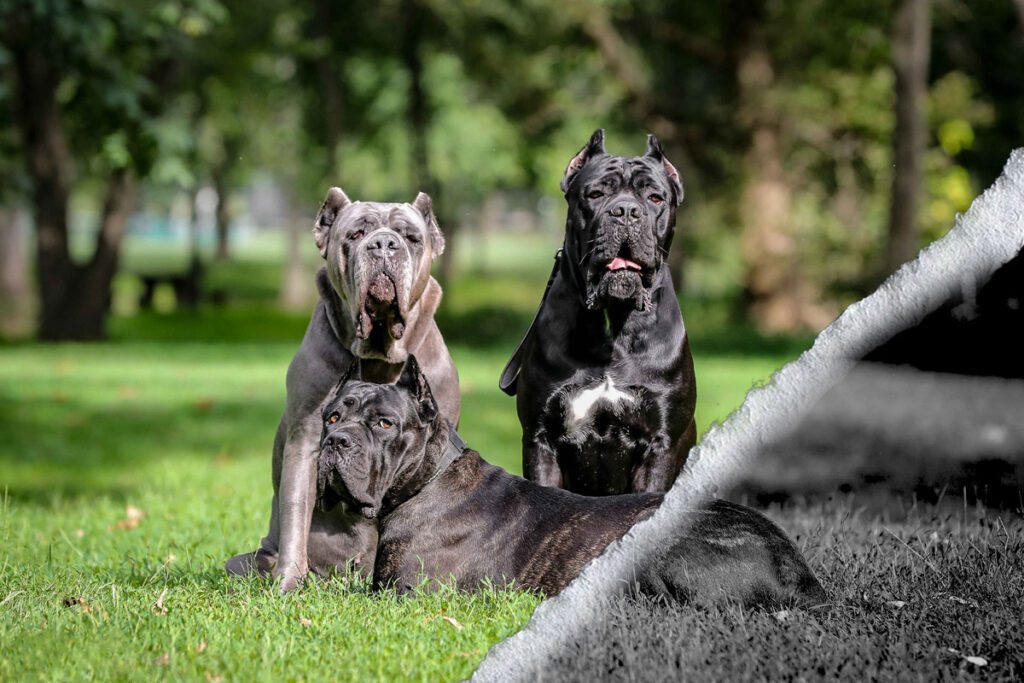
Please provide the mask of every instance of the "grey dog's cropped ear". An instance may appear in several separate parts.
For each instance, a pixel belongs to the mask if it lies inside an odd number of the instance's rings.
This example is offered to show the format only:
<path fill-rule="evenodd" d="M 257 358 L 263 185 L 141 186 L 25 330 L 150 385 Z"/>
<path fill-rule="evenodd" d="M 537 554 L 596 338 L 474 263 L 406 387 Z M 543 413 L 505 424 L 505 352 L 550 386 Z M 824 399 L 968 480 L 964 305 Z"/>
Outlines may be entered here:
<path fill-rule="evenodd" d="M 337 216 L 343 208 L 351 203 L 345 192 L 338 187 L 331 187 L 315 219 L 313 230 L 314 237 L 321 256 L 325 259 L 330 230 Z"/>
<path fill-rule="evenodd" d="M 414 355 L 409 355 L 402 372 L 396 383 L 397 387 L 407 390 L 418 404 L 418 412 L 420 419 L 424 422 L 431 422 L 437 417 L 438 407 L 431 390 L 426 376 L 421 372 L 419 364 Z"/>
<path fill-rule="evenodd" d="M 588 142 L 570 161 L 565 170 L 560 186 L 563 192 L 567 194 L 572 180 L 590 159 L 606 154 L 604 144 L 605 134 L 603 129 L 596 129 Z"/>
<path fill-rule="evenodd" d="M 435 258 L 443 253 L 445 248 L 445 240 L 440 230 L 438 222 L 434 213 L 432 199 L 426 192 L 419 192 L 412 205 L 420 212 L 423 217 L 427 227 L 428 237 L 431 241 L 432 254 Z"/>
<path fill-rule="evenodd" d="M 680 175 L 678 171 L 675 167 L 666 157 L 662 146 L 658 138 L 654 134 L 649 134 L 647 151 L 645 156 L 661 162 L 664 170 L 675 192 L 675 205 L 679 205 L 683 202 L 684 191 Z"/>

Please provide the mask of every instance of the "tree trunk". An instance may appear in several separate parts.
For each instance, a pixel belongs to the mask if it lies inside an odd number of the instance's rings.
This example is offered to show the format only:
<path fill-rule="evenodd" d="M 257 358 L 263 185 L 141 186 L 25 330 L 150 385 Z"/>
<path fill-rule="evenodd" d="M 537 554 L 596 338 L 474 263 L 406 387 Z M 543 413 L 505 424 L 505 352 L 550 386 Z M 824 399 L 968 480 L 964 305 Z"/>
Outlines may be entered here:
<path fill-rule="evenodd" d="M 793 199 L 791 185 L 784 166 L 781 133 L 781 121 L 768 96 L 775 84 L 773 63 L 766 44 L 762 26 L 764 10 L 762 2 L 736 2 L 739 35 L 733 41 L 738 48 L 735 65 L 738 88 L 739 116 L 750 132 L 751 140 L 744 162 L 747 179 L 740 198 L 741 245 L 745 266 L 744 296 L 748 317 L 763 331 L 772 333 L 797 330 L 802 328 L 821 329 L 832 317 L 817 303 L 817 292 L 801 274 L 796 240 L 791 231 Z"/>
<path fill-rule="evenodd" d="M 403 37 L 401 49 L 403 62 L 409 78 L 409 88 L 406 112 L 407 122 L 411 135 L 410 159 L 413 172 L 413 179 L 417 190 L 427 192 L 433 200 L 434 211 L 445 237 L 445 252 L 441 255 L 439 275 L 442 285 L 446 285 L 454 274 L 458 224 L 448 219 L 447 207 L 438 184 L 430 171 L 428 141 L 430 122 L 430 113 L 423 83 L 423 64 L 422 59 L 424 14 L 419 0 L 405 0 L 402 7 Z"/>
<path fill-rule="evenodd" d="M 306 271 L 302 256 L 303 251 L 302 247 L 306 239 L 311 239 L 309 232 L 294 210 L 294 201 L 289 197 L 288 202 L 286 233 L 286 258 L 280 297 L 280 304 L 282 308 L 292 311 L 301 311 L 307 309 L 311 298 L 310 289 L 313 279 Z"/>
<path fill-rule="evenodd" d="M 17 87 L 17 125 L 19 130 L 27 172 L 32 181 L 31 204 L 37 232 L 37 278 L 41 309 L 39 336 L 43 339 L 58 338 L 59 313 L 69 292 L 73 290 L 74 270 L 68 247 L 67 210 L 73 171 L 72 162 L 60 116 L 56 93 L 59 77 L 43 53 L 42 46 L 29 42 L 12 51 Z"/>
<path fill-rule="evenodd" d="M 227 261 L 230 256 L 230 221 L 229 190 L 227 180 L 227 159 L 214 166 L 211 177 L 217 197 L 217 206 L 215 212 L 216 241 L 215 258 L 220 261 Z M 198 246 L 193 251 L 198 252 Z"/>
<path fill-rule="evenodd" d="M 33 296 L 28 265 L 29 252 L 28 239 L 28 226 L 20 208 L 0 207 L 0 339 L 14 339 L 28 336 L 32 330 Z"/>
<path fill-rule="evenodd" d="M 316 0 L 314 9 L 316 18 L 316 29 L 318 36 L 328 47 L 316 58 L 317 77 L 321 87 L 320 95 L 323 99 L 324 113 L 327 181 L 333 185 L 340 184 L 340 170 L 338 156 L 338 146 L 340 142 L 343 123 L 344 107 L 341 66 L 334 61 L 334 53 L 331 48 L 337 36 L 332 32 L 334 7 L 331 0 Z"/>
<path fill-rule="evenodd" d="M 896 80 L 896 124 L 893 136 L 894 166 L 890 210 L 889 233 L 885 259 L 886 272 L 891 273 L 916 255 L 918 235 L 918 217 L 922 180 L 922 166 L 927 140 L 927 124 L 925 107 L 930 49 L 931 15 L 930 0 L 898 0 L 892 42 L 892 59 Z"/>

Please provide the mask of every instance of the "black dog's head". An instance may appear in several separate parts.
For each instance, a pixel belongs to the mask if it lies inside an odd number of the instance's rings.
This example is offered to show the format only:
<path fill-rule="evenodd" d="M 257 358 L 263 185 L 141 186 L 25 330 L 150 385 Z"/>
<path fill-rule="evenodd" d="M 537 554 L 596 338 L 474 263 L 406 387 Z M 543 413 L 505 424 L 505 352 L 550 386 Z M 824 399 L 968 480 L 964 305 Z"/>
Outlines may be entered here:
<path fill-rule="evenodd" d="M 324 405 L 317 478 L 317 501 L 320 509 L 328 510 L 342 500 L 370 519 L 376 518 L 384 507 L 392 507 L 402 500 L 401 495 L 426 476 L 424 472 L 431 464 L 426 457 L 428 446 L 447 436 L 446 421 L 439 414 L 436 402 L 414 356 L 409 356 L 399 380 L 394 385 L 365 383 L 358 378 L 358 363 L 354 362 Z"/>
<path fill-rule="evenodd" d="M 654 278 L 668 253 L 673 238 L 676 208 L 683 200 L 683 189 L 678 171 L 667 159 L 657 138 L 649 134 L 647 151 L 643 156 L 624 157 L 607 154 L 604 147 L 604 131 L 599 129 L 567 166 L 561 185 L 569 206 L 565 253 L 578 267 L 586 289 L 584 295 L 588 308 L 595 309 L 628 302 L 641 311 L 647 307 Z"/>

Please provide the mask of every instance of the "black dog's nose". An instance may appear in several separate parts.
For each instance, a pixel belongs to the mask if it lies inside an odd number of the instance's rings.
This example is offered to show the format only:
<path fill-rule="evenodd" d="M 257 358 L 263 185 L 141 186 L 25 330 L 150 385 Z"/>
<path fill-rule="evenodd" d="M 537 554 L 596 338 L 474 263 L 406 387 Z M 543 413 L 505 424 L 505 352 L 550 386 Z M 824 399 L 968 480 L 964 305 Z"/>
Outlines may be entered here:
<path fill-rule="evenodd" d="M 637 202 L 630 200 L 623 200 L 612 205 L 608 212 L 612 217 L 619 218 L 627 216 L 632 220 L 636 220 L 640 218 L 642 214 L 641 208 Z"/>
<path fill-rule="evenodd" d="M 348 434 L 344 432 L 335 432 L 327 435 L 324 446 L 327 447 L 332 447 L 349 448 L 353 443 L 352 437 Z"/>
<path fill-rule="evenodd" d="M 367 244 L 367 249 L 371 251 L 382 251 L 393 252 L 398 249 L 398 239 L 396 235 L 392 233 L 384 233 L 371 237 Z"/>

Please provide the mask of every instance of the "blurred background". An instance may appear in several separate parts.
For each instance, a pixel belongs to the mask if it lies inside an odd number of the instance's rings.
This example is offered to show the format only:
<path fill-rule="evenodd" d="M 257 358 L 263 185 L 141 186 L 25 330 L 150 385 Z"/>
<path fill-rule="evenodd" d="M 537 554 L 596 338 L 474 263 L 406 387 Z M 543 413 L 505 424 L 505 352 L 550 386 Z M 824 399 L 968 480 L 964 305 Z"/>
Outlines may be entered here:
<path fill-rule="evenodd" d="M 270 444 L 283 402 L 284 372 L 312 311 L 318 256 L 309 229 L 328 187 L 339 184 L 352 198 L 410 202 L 421 189 L 433 195 L 448 245 L 435 270 L 446 292 L 438 321 L 461 370 L 466 438 L 492 460 L 519 471 L 519 433 L 512 401 L 497 393 L 497 375 L 533 315 L 562 234 L 565 205 L 557 186 L 565 165 L 597 126 L 607 128 L 610 152 L 641 154 L 647 131 L 660 136 L 687 187 L 671 259 L 696 358 L 701 430 L 739 405 L 747 389 L 808 346 L 815 332 L 951 226 L 955 215 L 997 176 L 1011 149 L 1024 139 L 1024 0 L 735 0 L 719 3 L 611 0 L 513 1 L 386 0 L 381 2 L 238 0 L 0 0 L 0 335 L 0 460 L 10 496 L 46 499 L 54 493 L 126 495 L 166 460 L 219 482 L 221 496 L 258 481 L 253 516 L 263 522 Z"/>

